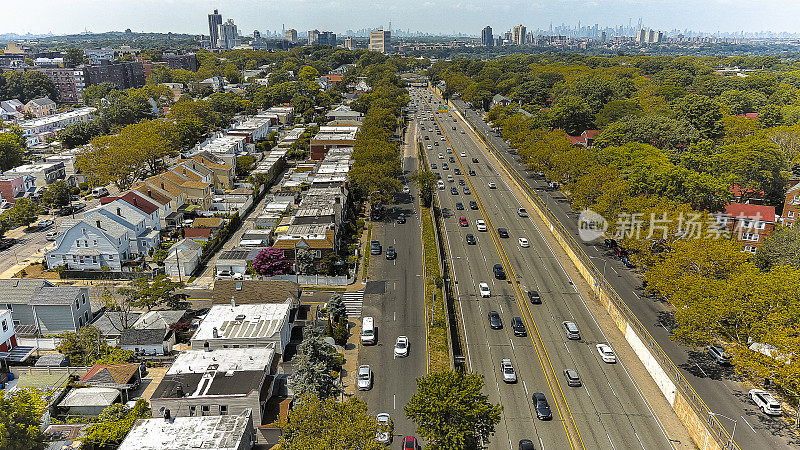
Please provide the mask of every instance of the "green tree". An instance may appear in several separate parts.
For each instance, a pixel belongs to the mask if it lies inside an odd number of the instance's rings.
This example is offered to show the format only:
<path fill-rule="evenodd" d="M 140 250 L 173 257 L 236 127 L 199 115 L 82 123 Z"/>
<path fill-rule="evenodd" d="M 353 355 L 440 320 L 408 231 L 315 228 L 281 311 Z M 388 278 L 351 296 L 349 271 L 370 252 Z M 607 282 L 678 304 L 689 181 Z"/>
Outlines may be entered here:
<path fill-rule="evenodd" d="M 23 388 L 12 392 L 5 390 L 0 390 L 0 448 L 11 450 L 40 450 L 46 448 L 47 437 L 40 428 L 42 416 L 46 409 L 46 403 L 38 391 L 31 388 Z"/>
<path fill-rule="evenodd" d="M 70 358 L 70 363 L 74 365 L 90 366 L 97 363 L 108 364 L 118 364 L 128 362 L 132 359 L 134 355 L 132 351 L 128 351 L 113 347 L 108 346 L 100 331 L 94 327 L 88 326 L 79 329 L 77 332 L 65 332 L 58 335 L 61 341 L 55 348 L 60 352 Z"/>
<path fill-rule="evenodd" d="M 250 155 L 244 155 L 236 158 L 236 172 L 237 176 L 245 176 L 250 173 L 253 169 L 255 165 L 255 157 Z"/>
<path fill-rule="evenodd" d="M 109 82 L 103 82 L 98 84 L 88 86 L 83 90 L 82 95 L 83 100 L 86 105 L 97 106 L 102 99 L 109 95 L 110 92 L 120 90 L 116 84 Z"/>
<path fill-rule="evenodd" d="M 484 386 L 484 378 L 482 374 L 447 371 L 438 371 L 416 379 L 418 390 L 404 407 L 405 415 L 417 425 L 417 433 L 427 440 L 429 449 L 477 448 L 478 443 L 487 441 L 500 421 L 501 406 L 490 403 L 488 397 L 481 392 Z"/>
<path fill-rule="evenodd" d="M 687 120 L 694 128 L 698 130 L 702 139 L 713 139 L 721 137 L 723 133 L 722 113 L 719 104 L 713 100 L 705 96 L 696 94 L 689 94 L 677 100 L 676 109 L 680 118 Z"/>
<path fill-rule="evenodd" d="M 67 67 L 75 67 L 88 62 L 88 60 L 82 50 L 77 48 L 71 47 L 66 50 L 64 54 L 64 62 Z"/>
<path fill-rule="evenodd" d="M 414 173 L 411 177 L 411 180 L 417 183 L 417 185 L 420 191 L 420 196 L 423 203 L 426 207 L 430 207 L 432 203 L 433 195 L 436 188 L 437 177 L 429 169 Z"/>
<path fill-rule="evenodd" d="M 334 348 L 324 340 L 321 331 L 312 325 L 304 327 L 304 338 L 297 350 L 297 361 L 295 371 L 290 382 L 293 390 L 298 398 L 315 397 L 323 400 L 335 396 L 340 389 L 331 371 L 335 368 L 335 361 L 336 353 Z"/>
<path fill-rule="evenodd" d="M 340 294 L 335 293 L 331 295 L 327 304 L 327 310 L 329 318 L 334 322 L 338 321 L 341 317 L 347 318 L 347 314 L 346 307 Z"/>
<path fill-rule="evenodd" d="M 767 237 L 758 248 L 754 260 L 755 265 L 765 272 L 777 266 L 791 266 L 800 269 L 800 227 L 784 227 L 776 230 Z"/>
<path fill-rule="evenodd" d="M 643 111 L 636 100 L 621 99 L 623 100 L 615 100 L 607 103 L 603 107 L 597 114 L 594 120 L 595 124 L 598 128 L 602 129 L 613 122 L 631 116 L 636 117 L 642 115 Z"/>
<path fill-rule="evenodd" d="M 20 100 L 23 104 L 28 102 L 33 99 L 47 97 L 55 101 L 59 99 L 58 90 L 53 81 L 40 71 L 29 71 L 25 72 L 9 71 L 0 74 L 5 83 L 0 82 L 0 94 L 2 94 L 2 98 L 15 98 Z"/>
<path fill-rule="evenodd" d="M 57 180 L 47 187 L 42 195 L 41 202 L 46 205 L 54 207 L 62 207 L 68 205 L 70 202 L 70 189 L 64 180 Z"/>
<path fill-rule="evenodd" d="M 578 135 L 591 127 L 593 115 L 592 111 L 588 104 L 579 97 L 570 95 L 561 98 L 548 110 L 546 114 L 552 127 L 561 129 L 572 135 Z"/>
<path fill-rule="evenodd" d="M 17 166 L 21 164 L 25 148 L 25 140 L 15 132 L 11 131 L 12 132 L 0 132 L 0 170 L 5 171 Z"/>
<path fill-rule="evenodd" d="M 186 306 L 186 295 L 177 293 L 175 291 L 184 287 L 184 284 L 180 282 L 174 282 L 164 275 L 159 275 L 150 281 L 145 277 L 139 278 L 133 281 L 129 288 L 125 288 L 119 289 L 120 294 L 130 299 L 132 305 L 137 307 L 151 309 L 156 306 L 161 305 L 167 306 L 170 309 L 179 309 Z"/>
<path fill-rule="evenodd" d="M 319 71 L 313 67 L 309 66 L 305 66 L 300 70 L 299 77 L 300 81 L 312 82 L 321 75 L 320 74 Z"/>
<path fill-rule="evenodd" d="M 20 198 L 15 202 L 13 207 L 2 214 L 0 218 L 6 221 L 13 226 L 27 226 L 36 220 L 40 211 L 38 207 L 34 201 L 28 198 Z"/>
<path fill-rule="evenodd" d="M 132 409 L 128 410 L 124 406 L 121 411 L 119 406 L 112 405 L 104 409 L 98 417 L 99 421 L 88 428 L 83 439 L 84 444 L 88 446 L 90 450 L 101 450 L 117 448 L 124 439 L 138 419 L 147 418 L 151 418 L 151 412 L 146 400 L 142 399 L 138 399 Z"/>
<path fill-rule="evenodd" d="M 312 250 L 304 248 L 296 250 L 296 266 L 298 274 L 307 275 L 313 275 L 315 272 L 314 256 Z"/>
<path fill-rule="evenodd" d="M 320 449 L 345 450 L 357 448 L 363 450 L 383 450 L 386 446 L 376 441 L 376 432 L 383 431 L 377 421 L 368 413 L 366 403 L 356 397 L 352 397 L 344 402 L 337 402 L 332 397 L 324 400 L 311 396 L 300 399 L 289 413 L 285 422 L 279 423 L 283 432 L 279 445 L 283 450 L 315 450 Z"/>
<path fill-rule="evenodd" d="M 58 137 L 63 147 L 69 149 L 81 146 L 89 143 L 92 139 L 105 133 L 105 131 L 100 120 L 93 120 L 86 122 L 79 122 L 66 126 L 58 132 Z"/>

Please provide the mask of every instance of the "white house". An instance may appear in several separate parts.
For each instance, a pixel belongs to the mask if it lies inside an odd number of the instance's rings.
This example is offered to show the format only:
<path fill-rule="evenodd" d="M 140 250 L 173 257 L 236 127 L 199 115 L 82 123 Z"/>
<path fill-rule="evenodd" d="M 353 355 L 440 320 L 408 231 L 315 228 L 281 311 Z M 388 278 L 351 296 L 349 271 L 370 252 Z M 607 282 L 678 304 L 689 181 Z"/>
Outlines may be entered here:
<path fill-rule="evenodd" d="M 200 260 L 202 253 L 202 246 L 194 240 L 190 239 L 183 239 L 174 244 L 169 250 L 168 255 L 165 260 L 165 274 L 169 277 L 175 278 L 190 277 L 196 268 Z"/>

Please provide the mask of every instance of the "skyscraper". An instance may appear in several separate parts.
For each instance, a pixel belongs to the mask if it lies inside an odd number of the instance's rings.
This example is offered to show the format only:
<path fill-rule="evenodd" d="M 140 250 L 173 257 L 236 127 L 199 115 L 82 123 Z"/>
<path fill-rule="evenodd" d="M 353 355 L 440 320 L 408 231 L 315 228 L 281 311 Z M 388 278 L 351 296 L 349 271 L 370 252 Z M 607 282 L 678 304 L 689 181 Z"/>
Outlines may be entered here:
<path fill-rule="evenodd" d="M 319 30 L 313 29 L 315 30 L 310 30 L 307 32 L 308 40 L 307 44 L 310 45 L 315 45 L 317 42 L 320 33 Z"/>
<path fill-rule="evenodd" d="M 346 49 L 351 50 L 354 48 L 353 41 L 351 37 L 346 37 L 345 40 L 344 45 Z"/>
<path fill-rule="evenodd" d="M 288 29 L 290 30 L 285 30 L 285 40 L 293 43 L 297 42 L 298 38 L 298 35 L 297 30 L 293 29 Z"/>
<path fill-rule="evenodd" d="M 233 19 L 228 19 L 225 23 L 218 25 L 218 48 L 225 49 L 231 49 L 238 45 L 238 31 L 237 27 L 234 23 Z"/>
<path fill-rule="evenodd" d="M 337 45 L 337 38 L 335 33 L 328 31 L 324 31 L 319 33 L 316 44 L 319 45 L 328 45 L 334 47 Z"/>
<path fill-rule="evenodd" d="M 521 25 L 514 26 L 512 30 L 513 36 L 513 43 L 518 46 L 526 44 L 526 27 L 520 24 Z"/>
<path fill-rule="evenodd" d="M 481 37 L 482 35 L 482 37 L 481 41 L 483 46 L 493 46 L 494 41 L 493 38 L 492 29 L 490 26 L 486 26 L 482 31 Z"/>
<path fill-rule="evenodd" d="M 380 52 L 385 54 L 391 52 L 391 32 L 387 30 L 372 30 L 370 34 L 369 50 L 374 51 Z"/>
<path fill-rule="evenodd" d="M 216 8 L 213 13 L 208 15 L 209 32 L 210 40 L 210 48 L 218 48 L 219 34 L 218 26 L 222 24 L 222 17 Z"/>

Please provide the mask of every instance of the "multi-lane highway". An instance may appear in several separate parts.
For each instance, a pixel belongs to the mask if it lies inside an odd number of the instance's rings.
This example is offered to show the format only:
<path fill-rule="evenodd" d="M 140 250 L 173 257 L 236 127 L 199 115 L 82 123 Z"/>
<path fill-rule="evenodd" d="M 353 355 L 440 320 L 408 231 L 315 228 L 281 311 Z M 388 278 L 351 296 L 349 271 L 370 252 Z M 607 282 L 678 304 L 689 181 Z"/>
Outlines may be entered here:
<path fill-rule="evenodd" d="M 641 448 L 648 449 L 671 448 L 671 443 L 627 372 L 624 360 L 611 365 L 602 361 L 594 345 L 608 342 L 578 292 L 530 218 L 517 215 L 520 204 L 511 190 L 499 176 L 469 133 L 462 133 L 464 125 L 448 113 L 437 112 L 418 112 L 421 140 L 432 171 L 441 174 L 446 189 L 437 191 L 445 222 L 445 233 L 466 340 L 466 353 L 469 370 L 484 374 L 488 397 L 504 406 L 503 419 L 490 443 L 489 448 L 516 448 L 519 439 L 531 439 L 540 448 Z M 553 421 L 538 421 L 531 397 L 535 392 L 544 393 L 552 409 Z M 516 368 L 518 379 L 516 384 L 504 384 L 499 362 L 509 357 Z M 578 324 L 581 340 L 568 340 L 562 324 L 565 320 Z M 582 387 L 568 387 L 563 372 L 574 368 L 581 375 Z M 527 337 L 515 336 L 511 328 L 512 317 L 520 317 L 527 327 Z M 490 310 L 498 312 L 505 326 L 501 329 L 491 329 L 487 317 Z M 421 105 L 438 107 L 427 91 L 412 91 L 412 99 L 423 98 Z M 488 283 L 492 296 L 483 299 L 477 290 L 480 282 Z M 540 292 L 543 304 L 530 304 L 526 291 Z M 492 267 L 502 265 L 508 280 L 495 279 Z M 488 228 L 485 232 L 477 231 L 476 220 L 483 220 Z M 472 246 L 465 241 L 469 232 L 478 241 Z M 509 238 L 500 237 L 497 228 L 507 228 Z M 521 247 L 519 237 L 528 239 L 529 247 Z M 470 199 L 477 203 L 478 210 L 469 208 Z M 467 220 L 468 226 L 459 226 L 461 216 Z M 450 193 L 455 186 L 457 194 Z"/>
<path fill-rule="evenodd" d="M 795 448 L 800 442 L 787 421 L 767 416 L 760 411 L 747 396 L 747 391 L 752 387 L 738 381 L 731 367 L 720 367 L 700 349 L 691 349 L 679 345 L 670 339 L 670 310 L 660 300 L 643 296 L 640 278 L 629 270 L 610 251 L 595 243 L 584 243 L 584 250 L 605 273 L 606 277 L 631 310 L 640 320 L 714 413 L 719 414 L 718 419 L 733 437 L 741 449 L 771 448 Z M 452 101 L 475 127 L 476 131 L 486 136 L 495 147 L 502 152 L 513 167 L 539 195 L 547 206 L 571 233 L 577 237 L 577 216 L 562 192 L 550 188 L 545 180 L 530 173 L 518 158 L 509 153 L 510 147 L 491 130 L 478 112 L 468 108 L 462 100 Z"/>

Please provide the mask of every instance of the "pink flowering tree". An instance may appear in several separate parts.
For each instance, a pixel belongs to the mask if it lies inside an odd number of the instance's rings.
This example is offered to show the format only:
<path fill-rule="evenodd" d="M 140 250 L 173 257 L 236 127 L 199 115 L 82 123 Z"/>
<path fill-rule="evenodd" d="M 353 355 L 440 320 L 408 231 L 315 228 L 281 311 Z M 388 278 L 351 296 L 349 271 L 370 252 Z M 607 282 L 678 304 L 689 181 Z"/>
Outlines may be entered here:
<path fill-rule="evenodd" d="M 253 268 L 257 274 L 265 276 L 270 276 L 286 274 L 290 273 L 290 266 L 284 251 L 273 247 L 268 247 L 257 254 L 253 262 Z"/>

